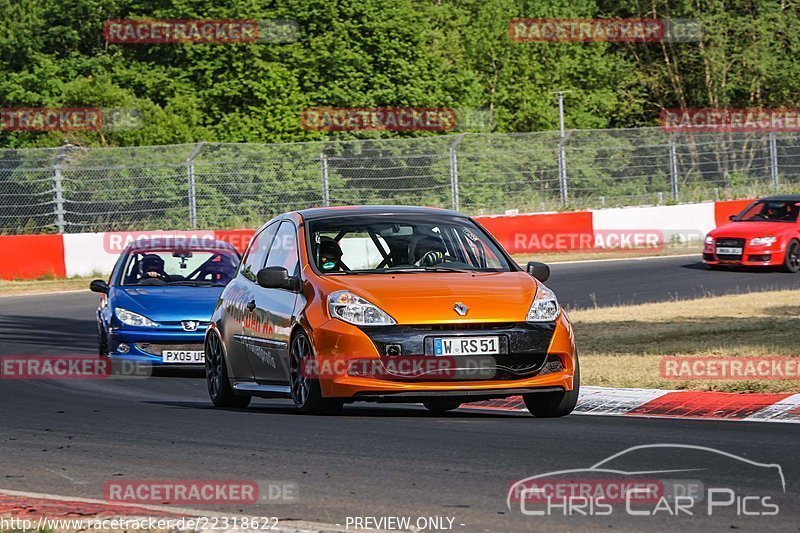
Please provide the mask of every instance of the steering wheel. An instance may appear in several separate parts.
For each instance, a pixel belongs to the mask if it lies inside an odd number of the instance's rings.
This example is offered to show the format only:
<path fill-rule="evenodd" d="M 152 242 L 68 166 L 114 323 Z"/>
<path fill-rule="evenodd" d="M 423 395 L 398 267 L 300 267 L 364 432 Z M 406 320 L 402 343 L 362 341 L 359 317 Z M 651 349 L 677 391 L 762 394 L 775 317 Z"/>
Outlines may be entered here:
<path fill-rule="evenodd" d="M 453 260 L 443 252 L 439 251 L 432 250 L 427 252 L 418 260 L 416 264 L 420 266 L 434 266 L 446 262 L 449 258 L 449 260 Z"/>
<path fill-rule="evenodd" d="M 166 285 L 166 281 L 162 278 L 158 277 L 149 277 L 151 278 L 146 278 L 140 281 L 139 285 L 156 286 Z"/>

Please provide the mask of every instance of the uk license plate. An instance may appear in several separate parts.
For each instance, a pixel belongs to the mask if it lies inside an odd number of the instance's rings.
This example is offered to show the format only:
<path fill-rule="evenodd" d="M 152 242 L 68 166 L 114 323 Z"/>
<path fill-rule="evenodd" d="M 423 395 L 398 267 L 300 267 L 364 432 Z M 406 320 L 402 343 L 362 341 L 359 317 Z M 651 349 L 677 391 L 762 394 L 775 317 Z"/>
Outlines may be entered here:
<path fill-rule="evenodd" d="M 439 356 L 481 355 L 491 355 L 500 354 L 500 344 L 498 336 L 482 336 L 478 337 L 446 337 L 434 339 L 434 355 Z"/>
<path fill-rule="evenodd" d="M 164 350 L 162 353 L 162 362 L 172 364 L 200 364 L 204 363 L 204 351 L 184 350 Z"/>

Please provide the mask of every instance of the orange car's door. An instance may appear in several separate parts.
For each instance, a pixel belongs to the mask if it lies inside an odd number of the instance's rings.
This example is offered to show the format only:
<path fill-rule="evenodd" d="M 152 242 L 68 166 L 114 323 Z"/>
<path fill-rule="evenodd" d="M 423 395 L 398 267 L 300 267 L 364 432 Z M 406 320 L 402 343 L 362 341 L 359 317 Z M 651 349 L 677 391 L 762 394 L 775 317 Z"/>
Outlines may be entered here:
<path fill-rule="evenodd" d="M 254 238 L 243 259 L 239 274 L 224 293 L 230 294 L 233 300 L 229 305 L 236 310 L 225 317 L 225 342 L 228 360 L 234 373 L 232 377 L 242 379 L 253 379 L 255 375 L 251 360 L 252 356 L 251 351 L 252 343 L 262 323 L 267 321 L 267 317 L 257 312 L 255 300 L 257 292 L 256 274 L 266 263 L 266 256 L 279 225 L 274 223 L 264 229 Z"/>
<path fill-rule="evenodd" d="M 289 370 L 288 361 L 289 339 L 293 322 L 293 315 L 298 294 L 288 289 L 267 288 L 256 286 L 256 311 L 269 320 L 268 327 L 263 329 L 256 344 L 261 348 L 251 348 L 251 356 L 250 360 L 254 370 L 256 379 L 260 382 L 270 384 L 283 384 L 288 382 Z M 267 256 L 266 267 L 285 267 L 290 276 L 299 276 L 298 244 L 295 225 L 290 221 L 282 221 Z"/>

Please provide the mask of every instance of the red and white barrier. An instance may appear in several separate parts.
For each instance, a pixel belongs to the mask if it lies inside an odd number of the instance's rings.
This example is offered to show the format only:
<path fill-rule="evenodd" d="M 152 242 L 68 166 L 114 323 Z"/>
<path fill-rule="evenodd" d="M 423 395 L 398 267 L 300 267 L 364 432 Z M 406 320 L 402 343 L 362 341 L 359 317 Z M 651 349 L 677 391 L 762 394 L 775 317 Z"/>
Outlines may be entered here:
<path fill-rule="evenodd" d="M 581 389 L 575 413 L 589 415 L 623 416 L 741 421 L 800 423 L 800 394 L 780 393 L 731 393 L 708 391 L 670 390 L 596 387 L 586 386 Z M 526 411 L 522 398 L 517 396 L 500 400 L 492 400 L 467 404 L 465 408 L 521 412 Z"/>
<path fill-rule="evenodd" d="M 619 208 L 572 212 L 485 216 L 476 218 L 510 253 L 534 253 L 597 249 L 647 247 L 670 242 L 702 239 L 708 231 L 728 221 L 729 216 L 739 212 L 753 200 L 736 200 L 732 201 L 664 206 Z M 233 230 L 211 230 L 191 232 L 175 231 L 170 232 L 82 233 L 77 234 L 0 236 L 0 279 L 35 279 L 43 277 L 61 277 L 86 276 L 110 272 L 122 247 L 133 238 L 149 236 L 184 235 L 200 238 L 216 238 L 232 243 L 240 252 L 244 250 L 254 230 L 250 229 Z"/>
<path fill-rule="evenodd" d="M 0 279 L 35 279 L 47 277 L 62 278 L 66 276 L 65 259 L 63 239 L 61 235 L 1 235 L 0 240 Z"/>

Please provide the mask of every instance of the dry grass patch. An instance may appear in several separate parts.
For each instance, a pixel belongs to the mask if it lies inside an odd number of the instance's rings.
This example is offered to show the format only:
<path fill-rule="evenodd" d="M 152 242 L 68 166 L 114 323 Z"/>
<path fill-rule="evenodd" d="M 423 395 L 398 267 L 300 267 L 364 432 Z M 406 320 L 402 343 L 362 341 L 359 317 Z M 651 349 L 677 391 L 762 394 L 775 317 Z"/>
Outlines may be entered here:
<path fill-rule="evenodd" d="M 786 356 L 800 357 L 800 290 L 742 294 L 662 303 L 571 311 L 581 357 L 583 384 L 620 387 L 668 388 L 733 391 L 784 392 L 800 392 L 800 380 L 728 381 L 719 380 L 683 381 L 662 378 L 660 374 L 661 356 L 724 356 L 747 357 Z"/>
<path fill-rule="evenodd" d="M 80 277 L 65 279 L 18 280 L 9 281 L 5 280 L 0 280 L 0 296 L 20 295 L 75 290 L 88 290 L 89 282 L 97 277 L 103 277 L 97 276 L 95 277 Z"/>
<path fill-rule="evenodd" d="M 702 255 L 702 244 L 686 244 L 684 245 L 668 245 L 660 249 L 637 249 L 594 251 L 595 250 L 558 252 L 527 254 L 516 254 L 512 256 L 518 264 L 523 266 L 529 261 L 537 261 L 549 263 L 555 263 L 569 261 L 636 258 L 647 257 L 673 256 L 691 254 Z"/>

